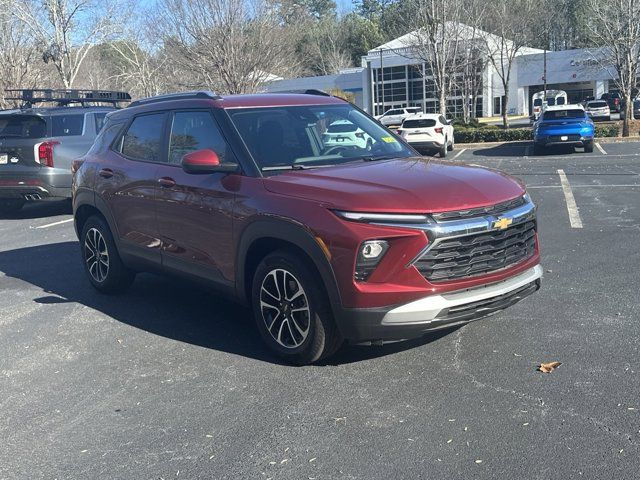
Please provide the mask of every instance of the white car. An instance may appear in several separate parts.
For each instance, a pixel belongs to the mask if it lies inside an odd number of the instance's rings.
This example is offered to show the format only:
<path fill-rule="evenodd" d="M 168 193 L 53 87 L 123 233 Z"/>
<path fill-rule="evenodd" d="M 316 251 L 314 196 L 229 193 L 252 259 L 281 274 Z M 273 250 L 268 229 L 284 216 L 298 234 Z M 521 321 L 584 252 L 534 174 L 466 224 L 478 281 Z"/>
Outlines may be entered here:
<path fill-rule="evenodd" d="M 397 126 L 401 125 L 406 118 L 413 115 L 417 114 L 421 112 L 421 108 L 417 107 L 407 107 L 403 108 L 396 108 L 388 110 L 382 115 L 375 117 L 382 125 L 387 126 Z"/>
<path fill-rule="evenodd" d="M 374 140 L 365 132 L 353 123 L 347 120 L 338 120 L 331 123 L 323 134 L 322 138 L 325 148 L 330 147 L 341 147 L 371 149 Z"/>
<path fill-rule="evenodd" d="M 413 147 L 420 152 L 427 151 L 431 152 L 437 151 L 441 157 L 445 157 L 448 151 L 454 150 L 454 127 L 447 121 L 443 115 L 437 114 L 427 114 L 421 113 L 406 118 L 397 133 Z"/>
<path fill-rule="evenodd" d="M 585 106 L 585 111 L 593 120 L 600 119 L 608 121 L 611 119 L 611 113 L 610 108 L 608 104 L 605 100 L 593 100 L 587 102 Z"/>

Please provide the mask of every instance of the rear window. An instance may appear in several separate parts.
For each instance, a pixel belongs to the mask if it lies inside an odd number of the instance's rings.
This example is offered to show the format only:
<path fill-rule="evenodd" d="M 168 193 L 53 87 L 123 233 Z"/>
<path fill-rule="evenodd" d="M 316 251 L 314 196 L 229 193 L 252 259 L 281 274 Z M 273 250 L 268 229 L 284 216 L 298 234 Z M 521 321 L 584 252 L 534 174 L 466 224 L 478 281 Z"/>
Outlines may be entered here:
<path fill-rule="evenodd" d="M 547 120 L 561 119 L 574 118 L 583 118 L 585 114 L 584 110 L 578 109 L 569 109 L 565 110 L 560 110 L 546 111 L 544 114 L 544 119 Z"/>
<path fill-rule="evenodd" d="M 410 120 L 405 120 L 403 123 L 403 128 L 425 128 L 432 127 L 436 125 L 436 120 L 432 119 L 412 119 Z"/>
<path fill-rule="evenodd" d="M 332 124 L 327 128 L 327 133 L 344 133 L 353 132 L 357 131 L 358 127 L 351 123 L 341 123 L 339 124 Z"/>
<path fill-rule="evenodd" d="M 603 101 L 598 101 L 596 102 L 589 102 L 588 105 L 589 107 L 596 108 L 600 108 L 607 107 L 607 102 Z"/>
<path fill-rule="evenodd" d="M 51 117 L 52 129 L 52 137 L 69 136 L 75 136 L 82 135 L 84 123 L 84 114 L 73 114 L 71 115 L 55 115 Z"/>
<path fill-rule="evenodd" d="M 541 98 L 537 98 L 533 101 L 533 105 L 536 106 L 542 106 L 542 100 Z"/>
<path fill-rule="evenodd" d="M 38 116 L 28 115 L 0 115 L 0 138 L 41 138 L 46 137 L 46 123 L 44 119 Z"/>
<path fill-rule="evenodd" d="M 98 113 L 94 114 L 95 123 L 95 127 L 96 133 L 99 133 L 102 129 L 105 123 L 105 119 L 107 114 L 107 112 L 102 112 Z"/>
<path fill-rule="evenodd" d="M 421 110 L 420 109 L 419 107 L 414 107 L 410 108 L 406 108 L 407 112 L 412 113 L 417 113 Z"/>

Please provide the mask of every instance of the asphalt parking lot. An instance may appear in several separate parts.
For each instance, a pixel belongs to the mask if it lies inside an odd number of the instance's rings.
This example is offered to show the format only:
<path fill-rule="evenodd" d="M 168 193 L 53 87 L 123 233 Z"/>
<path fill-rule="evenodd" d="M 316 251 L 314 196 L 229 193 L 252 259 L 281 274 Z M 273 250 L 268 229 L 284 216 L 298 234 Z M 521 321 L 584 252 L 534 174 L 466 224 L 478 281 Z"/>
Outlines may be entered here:
<path fill-rule="evenodd" d="M 151 275 L 140 275 L 127 295 L 110 297 L 95 293 L 84 276 L 67 204 L 32 205 L 15 217 L 0 219 L 0 431 L 0 478 L 55 478 L 368 479 L 413 478 L 507 479 L 638 478 L 640 467 L 640 143 L 603 143 L 591 154 L 556 151 L 534 158 L 528 142 L 484 149 L 457 149 L 447 160 L 497 168 L 522 178 L 539 207 L 539 228 L 545 274 L 540 292 L 496 316 L 413 342 L 376 347 L 345 347 L 327 364 L 299 368 L 280 364 L 263 348 L 246 310 L 191 285 Z M 563 362 L 551 375 L 536 372 L 537 364 L 549 361 Z"/>

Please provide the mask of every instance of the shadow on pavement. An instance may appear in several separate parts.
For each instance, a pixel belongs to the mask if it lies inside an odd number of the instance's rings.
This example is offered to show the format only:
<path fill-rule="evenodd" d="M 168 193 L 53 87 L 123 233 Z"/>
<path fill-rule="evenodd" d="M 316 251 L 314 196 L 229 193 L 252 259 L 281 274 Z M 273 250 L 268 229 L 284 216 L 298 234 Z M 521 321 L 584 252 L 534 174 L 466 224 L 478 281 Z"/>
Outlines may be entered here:
<path fill-rule="evenodd" d="M 33 300 L 41 304 L 78 303 L 103 313 L 118 321 L 148 332 L 179 341 L 272 363 L 283 364 L 266 349 L 255 327 L 250 310 L 201 287 L 182 280 L 148 274 L 140 274 L 128 292 L 117 296 L 103 295 L 92 288 L 81 265 L 78 242 L 63 242 L 0 252 L 0 270 L 8 277 L 20 280 L 41 288 L 46 294 Z M 435 341 L 452 330 L 437 332 L 421 339 L 375 347 L 353 346 L 345 345 L 337 354 L 321 365 L 344 364 L 395 353 Z"/>
<path fill-rule="evenodd" d="M 532 151 L 533 146 L 531 141 L 524 141 L 520 142 L 516 142 L 493 146 L 492 147 L 476 149 L 472 152 L 474 156 L 499 157 L 520 157 L 524 156 L 528 146 Z"/>
<path fill-rule="evenodd" d="M 25 204 L 20 210 L 13 212 L 4 212 L 0 211 L 0 220 L 13 220 L 32 219 L 68 215 L 72 215 L 72 206 L 70 200 L 57 200 L 53 201 L 43 201 Z"/>

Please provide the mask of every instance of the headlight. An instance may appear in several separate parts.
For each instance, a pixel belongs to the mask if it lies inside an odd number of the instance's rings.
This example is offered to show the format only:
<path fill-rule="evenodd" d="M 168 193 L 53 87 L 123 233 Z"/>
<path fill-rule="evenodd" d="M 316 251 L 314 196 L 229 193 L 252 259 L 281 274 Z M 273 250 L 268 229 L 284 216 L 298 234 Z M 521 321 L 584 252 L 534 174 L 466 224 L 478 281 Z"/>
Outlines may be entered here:
<path fill-rule="evenodd" d="M 336 215 L 344 219 L 352 221 L 367 223 L 394 224 L 400 224 L 407 223 L 411 224 L 422 223 L 426 223 L 430 222 L 430 218 L 426 215 L 414 214 L 397 214 L 375 213 L 349 212 L 345 211 L 333 211 Z"/>
<path fill-rule="evenodd" d="M 362 243 L 359 247 L 354 276 L 356 281 L 365 281 L 375 269 L 388 249 L 389 246 L 387 241 L 383 240 L 369 240 Z"/>

